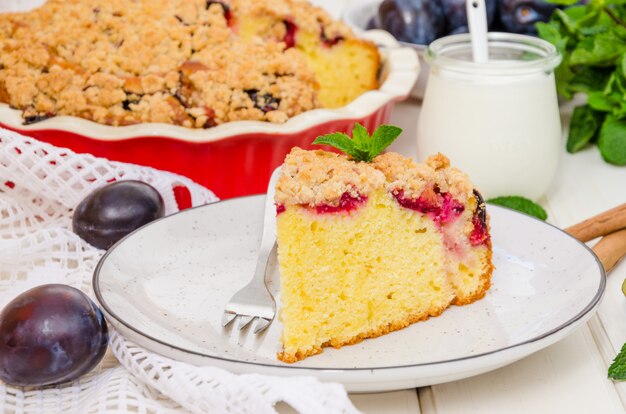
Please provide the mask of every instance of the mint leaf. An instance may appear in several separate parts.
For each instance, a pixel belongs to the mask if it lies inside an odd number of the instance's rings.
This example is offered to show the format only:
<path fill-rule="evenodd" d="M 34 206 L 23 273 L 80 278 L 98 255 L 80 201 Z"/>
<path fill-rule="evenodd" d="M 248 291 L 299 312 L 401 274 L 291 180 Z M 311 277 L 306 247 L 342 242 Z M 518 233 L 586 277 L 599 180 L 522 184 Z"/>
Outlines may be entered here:
<path fill-rule="evenodd" d="M 599 130 L 600 126 L 598 119 L 597 113 L 588 106 L 575 107 L 570 124 L 567 143 L 567 152 L 574 153 L 584 148 L 589 143 Z"/>
<path fill-rule="evenodd" d="M 317 144 L 328 145 L 338 149 L 346 153 L 350 153 L 354 152 L 354 143 L 347 134 L 337 132 L 318 137 L 314 140 L 313 144 Z"/>
<path fill-rule="evenodd" d="M 569 80 L 569 89 L 573 92 L 579 92 L 590 93 L 599 90 L 604 90 L 611 76 L 611 70 L 606 68 L 598 67 L 584 66 L 577 68 L 577 70 Z"/>
<path fill-rule="evenodd" d="M 341 133 L 335 133 L 317 137 L 312 144 L 323 144 L 332 146 L 344 152 L 356 161 L 370 162 L 394 141 L 401 133 L 403 129 L 389 125 L 381 125 L 376 129 L 370 138 L 366 128 L 356 122 L 352 132 L 353 137 L 351 139 L 348 135 Z"/>
<path fill-rule="evenodd" d="M 586 64 L 591 65 L 615 65 L 623 53 L 626 52 L 626 42 L 617 34 L 615 30 L 611 30 L 605 32 L 583 38 L 570 55 L 570 61 L 572 65 Z"/>
<path fill-rule="evenodd" d="M 504 196 L 490 199 L 486 201 L 488 203 L 505 207 L 525 213 L 543 220 L 547 220 L 547 213 L 541 206 L 526 198 L 519 196 Z"/>
<path fill-rule="evenodd" d="M 357 122 L 354 126 L 352 133 L 352 139 L 354 143 L 354 146 L 362 151 L 367 151 L 369 154 L 370 142 L 370 137 L 368 132 L 366 128 Z"/>
<path fill-rule="evenodd" d="M 626 380 L 626 342 L 622 347 L 620 351 L 616 356 L 608 370 L 608 378 L 615 380 Z"/>
<path fill-rule="evenodd" d="M 402 129 L 398 127 L 390 125 L 382 125 L 375 130 L 372 136 L 372 150 L 371 154 L 372 158 L 383 152 L 401 133 Z"/>
<path fill-rule="evenodd" d="M 585 2 L 575 2 L 571 0 L 548 0 L 566 7 L 557 8 L 548 22 L 535 24 L 539 37 L 552 43 L 562 55 L 562 62 L 555 70 L 557 92 L 562 98 L 571 99 L 579 92 L 587 95 L 587 109 L 576 110 L 573 116 L 566 148 L 570 152 L 575 152 L 585 147 L 590 143 L 596 142 L 604 160 L 615 165 L 626 165 L 626 0 L 589 0 Z"/>
<path fill-rule="evenodd" d="M 614 105 L 615 105 L 619 102 L 615 99 L 619 97 L 614 97 L 611 95 L 606 95 L 602 92 L 598 91 L 595 91 L 588 94 L 587 102 L 589 106 L 595 110 L 605 112 L 611 112 Z"/>
<path fill-rule="evenodd" d="M 598 140 L 598 145 L 601 154 L 604 160 L 612 164 L 623 166 L 626 165 L 626 120 L 622 120 L 616 119 L 612 116 L 607 116 L 602 126 Z"/>

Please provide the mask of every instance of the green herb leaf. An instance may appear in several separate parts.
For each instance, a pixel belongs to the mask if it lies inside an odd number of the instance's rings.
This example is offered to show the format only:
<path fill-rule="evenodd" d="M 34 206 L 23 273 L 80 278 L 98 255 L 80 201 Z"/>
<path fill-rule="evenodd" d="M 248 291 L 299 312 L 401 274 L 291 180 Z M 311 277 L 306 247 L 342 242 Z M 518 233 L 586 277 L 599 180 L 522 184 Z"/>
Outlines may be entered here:
<path fill-rule="evenodd" d="M 328 145 L 338 149 L 348 154 L 354 152 L 354 143 L 347 134 L 337 132 L 318 137 L 314 140 L 313 144 L 317 144 Z"/>
<path fill-rule="evenodd" d="M 577 3 L 579 1 L 577 0 L 547 0 L 548 3 L 550 3 L 565 6 L 569 6 Z"/>
<path fill-rule="evenodd" d="M 365 127 L 356 122 L 352 132 L 352 140 L 348 135 L 341 133 L 335 133 L 317 137 L 312 144 L 322 144 L 329 145 L 342 151 L 357 161 L 370 162 L 393 142 L 400 134 L 403 130 L 395 126 L 387 125 L 382 125 L 378 127 L 370 137 Z"/>
<path fill-rule="evenodd" d="M 626 380 L 626 342 L 622 347 L 620 351 L 616 356 L 608 370 L 608 378 L 615 380 Z"/>
<path fill-rule="evenodd" d="M 574 0 L 548 0 L 566 6 L 555 10 L 548 23 L 536 23 L 538 35 L 553 44 L 562 55 L 562 62 L 555 70 L 557 92 L 562 98 L 571 99 L 578 93 L 587 94 L 587 109 L 577 109 L 573 115 L 566 149 L 571 152 L 579 151 L 590 143 L 596 142 L 605 161 L 617 165 L 626 165 L 626 0 L 589 0 L 586 4 L 570 5 Z"/>
<path fill-rule="evenodd" d="M 579 92 L 590 93 L 603 90 L 606 88 L 608 82 L 611 77 L 612 70 L 601 67 L 583 66 L 578 68 L 576 72 L 572 72 L 572 76 L 569 80 L 569 90 L 573 92 Z"/>
<path fill-rule="evenodd" d="M 604 160 L 612 164 L 623 166 L 626 165 L 626 120 L 622 120 L 616 119 L 612 116 L 607 116 L 602 126 L 598 140 L 598 145 L 601 154 Z"/>
<path fill-rule="evenodd" d="M 612 30 L 583 38 L 571 53 L 570 58 L 571 65 L 578 65 L 582 64 L 591 65 L 615 65 L 623 53 L 626 52 L 626 42 L 617 34 L 615 30 Z"/>
<path fill-rule="evenodd" d="M 567 152 L 574 153 L 584 148 L 592 139 L 596 135 L 600 128 L 600 124 L 598 121 L 598 113 L 593 110 L 588 106 L 578 106 L 574 109 L 569 129 L 567 144 Z"/>
<path fill-rule="evenodd" d="M 526 198 L 519 196 L 504 196 L 487 200 L 487 203 L 498 205 L 522 212 L 533 216 L 543 220 L 547 220 L 547 213 L 541 206 Z"/>
<path fill-rule="evenodd" d="M 402 129 L 396 126 L 388 125 L 382 125 L 373 132 L 372 138 L 372 151 L 370 154 L 373 158 L 384 151 L 401 133 Z"/>
<path fill-rule="evenodd" d="M 354 143 L 354 147 L 366 152 L 369 153 L 370 143 L 370 137 L 368 132 L 366 128 L 360 124 L 356 123 L 353 128 L 352 135 L 352 139 Z"/>

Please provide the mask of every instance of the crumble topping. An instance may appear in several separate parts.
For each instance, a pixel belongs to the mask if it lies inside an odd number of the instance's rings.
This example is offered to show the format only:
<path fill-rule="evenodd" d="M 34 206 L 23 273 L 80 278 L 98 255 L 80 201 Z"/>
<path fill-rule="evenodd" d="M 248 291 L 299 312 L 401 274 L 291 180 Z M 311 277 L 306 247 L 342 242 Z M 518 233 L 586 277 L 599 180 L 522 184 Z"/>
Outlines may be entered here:
<path fill-rule="evenodd" d="M 258 22 L 263 20 L 268 21 L 266 31 L 266 33 L 272 33 L 278 38 L 283 39 L 285 34 L 285 25 L 274 23 L 284 21 L 298 21 L 298 30 L 310 33 L 319 34 L 321 38 L 331 42 L 335 39 L 353 37 L 349 28 L 342 23 L 334 19 L 328 14 L 317 9 L 311 9 L 307 7 L 302 7 L 304 0 L 290 0 L 276 1 L 272 0 L 240 1 L 236 0 L 232 2 L 235 10 L 238 10 L 240 15 L 253 19 Z"/>
<path fill-rule="evenodd" d="M 343 194 L 347 193 L 353 198 L 370 194 L 373 190 L 382 186 L 385 181 L 384 175 L 366 163 L 350 161 L 346 156 L 321 150 L 313 151 L 308 151 L 295 147 L 287 156 L 283 164 L 280 177 L 277 183 L 275 201 L 280 204 L 317 206 L 323 204 L 334 206 L 338 205 Z"/>
<path fill-rule="evenodd" d="M 442 193 L 450 193 L 454 198 L 463 203 L 472 198 L 474 187 L 467 175 L 456 168 L 450 166 L 449 159 L 440 153 L 430 156 L 425 163 L 416 163 L 411 159 L 394 152 L 389 152 L 380 155 L 374 159 L 372 165 L 385 174 L 387 181 L 386 187 L 388 192 L 403 191 L 405 198 L 418 198 L 428 186 L 436 185 Z"/>
<path fill-rule="evenodd" d="M 354 37 L 343 23 L 334 20 L 325 11 L 302 0 L 136 0 L 50 0 L 41 7 L 26 13 L 0 14 L 0 101 L 22 110 L 26 124 L 57 115 L 75 116 L 114 126 L 150 122 L 164 122 L 192 128 L 207 128 L 226 122 L 238 120 L 256 120 L 280 123 L 297 114 L 321 106 L 317 96 L 319 86 L 303 52 L 288 42 L 288 28 L 312 35 L 319 44 Z"/>
<path fill-rule="evenodd" d="M 277 186 L 275 201 L 280 204 L 317 205 L 323 204 L 336 205 L 346 191 L 350 196 L 367 195 L 377 188 L 384 186 L 389 193 L 403 192 L 404 198 L 417 198 L 427 190 L 432 192 L 434 185 L 443 193 L 448 193 L 461 203 L 469 203 L 475 209 L 473 198 L 473 186 L 466 174 L 451 166 L 449 161 L 443 154 L 437 154 L 428 158 L 426 162 L 417 164 L 411 159 L 394 152 L 388 152 L 375 157 L 372 163 L 354 162 L 345 156 L 325 151 L 310 151 L 294 148 L 285 160 Z"/>

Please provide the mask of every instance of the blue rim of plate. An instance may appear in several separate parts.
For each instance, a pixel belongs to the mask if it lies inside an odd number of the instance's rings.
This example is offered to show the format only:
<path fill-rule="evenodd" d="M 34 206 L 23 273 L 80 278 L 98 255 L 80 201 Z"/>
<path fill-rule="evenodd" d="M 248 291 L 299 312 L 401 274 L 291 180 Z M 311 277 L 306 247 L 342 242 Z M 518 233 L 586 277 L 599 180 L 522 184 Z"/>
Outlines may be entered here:
<path fill-rule="evenodd" d="M 109 248 L 99 261 L 94 271 L 92 282 L 92 286 L 99 305 L 104 309 L 106 313 L 128 329 L 145 338 L 166 347 L 172 348 L 184 353 L 204 358 L 213 359 L 230 363 L 273 368 L 322 372 L 353 371 L 377 371 L 389 369 L 399 369 L 441 365 L 457 362 L 477 359 L 536 342 L 553 335 L 575 323 L 597 307 L 603 296 L 606 286 L 606 273 L 602 264 L 593 251 L 585 244 L 576 239 L 558 227 L 530 215 L 506 207 L 488 204 L 488 209 L 500 209 L 530 218 L 555 229 L 576 242 L 588 252 L 596 260 L 600 273 L 600 282 L 597 291 L 591 301 L 577 314 L 559 326 L 530 339 L 494 350 L 474 355 L 438 361 L 434 361 L 415 364 L 371 367 L 346 367 L 336 368 L 314 367 L 304 367 L 291 364 L 271 364 L 246 361 L 207 354 L 193 351 L 170 344 L 145 333 L 128 323 L 109 307 L 105 301 L 100 290 L 99 283 L 100 270 L 107 257 L 121 244 L 136 233 L 147 227 L 174 216 L 198 209 L 209 208 L 213 205 L 234 202 L 244 199 L 256 197 L 264 197 L 265 193 L 232 198 L 194 207 L 174 213 L 151 222 L 127 235 Z"/>

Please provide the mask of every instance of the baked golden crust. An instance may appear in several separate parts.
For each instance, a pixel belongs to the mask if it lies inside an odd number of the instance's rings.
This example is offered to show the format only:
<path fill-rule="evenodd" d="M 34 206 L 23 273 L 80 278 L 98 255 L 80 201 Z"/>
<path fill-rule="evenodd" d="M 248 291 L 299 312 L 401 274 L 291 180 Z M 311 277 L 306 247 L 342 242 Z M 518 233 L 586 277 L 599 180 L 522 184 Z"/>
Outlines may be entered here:
<path fill-rule="evenodd" d="M 72 115 L 115 126 L 147 122 L 163 122 L 193 128 L 206 128 L 234 120 L 260 120 L 280 123 L 295 115 L 321 106 L 318 96 L 319 83 L 303 52 L 288 41 L 286 30 L 289 22 L 297 22 L 297 32 L 313 34 L 320 45 L 327 39 L 346 39 L 354 37 L 349 29 L 306 1 L 286 0 L 261 1 L 247 0 L 208 1 L 204 0 L 49 0 L 45 5 L 30 12 L 0 15 L 0 101 L 22 110 L 26 123 L 57 115 Z"/>
<path fill-rule="evenodd" d="M 439 316 L 448 306 L 448 305 L 431 309 L 427 312 L 410 315 L 403 319 L 391 322 L 370 331 L 361 333 L 354 337 L 344 341 L 334 340 L 325 343 L 320 347 L 316 346 L 305 352 L 299 350 L 294 354 L 289 354 L 282 352 L 277 353 L 277 358 L 282 361 L 288 363 L 294 363 L 316 354 L 323 352 L 323 348 L 332 346 L 333 348 L 338 349 L 344 346 L 353 345 L 361 342 L 366 339 L 375 338 L 389 333 L 395 331 L 400 330 L 414 323 L 426 320 L 430 318 Z"/>

